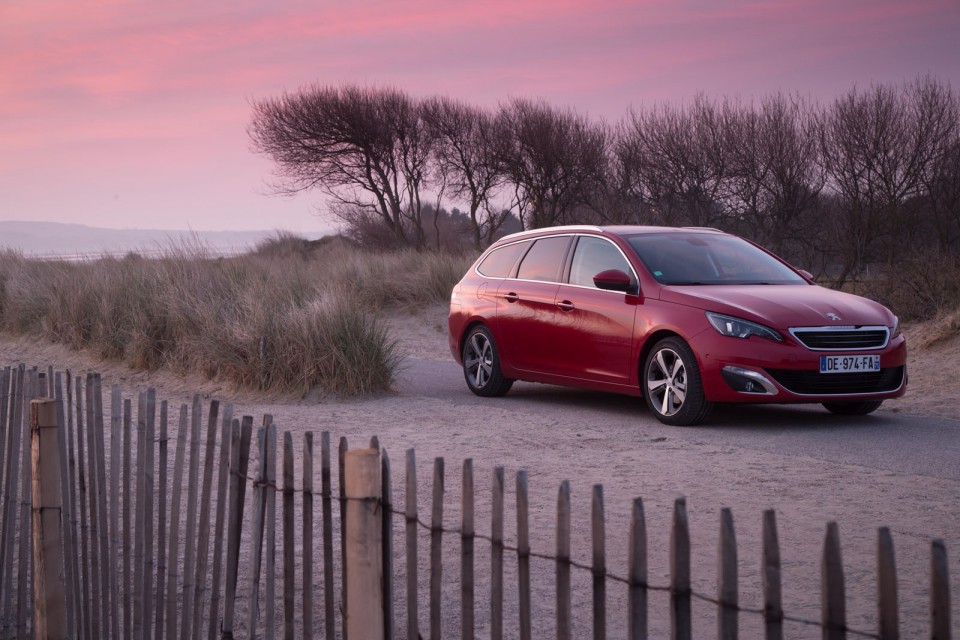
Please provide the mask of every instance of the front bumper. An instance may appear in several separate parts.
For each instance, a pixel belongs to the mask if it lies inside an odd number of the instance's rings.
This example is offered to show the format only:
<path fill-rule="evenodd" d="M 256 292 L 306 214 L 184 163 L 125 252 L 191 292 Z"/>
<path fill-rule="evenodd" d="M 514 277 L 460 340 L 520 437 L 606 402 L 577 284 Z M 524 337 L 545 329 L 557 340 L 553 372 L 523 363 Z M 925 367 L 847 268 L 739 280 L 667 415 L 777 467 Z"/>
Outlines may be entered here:
<path fill-rule="evenodd" d="M 742 339 L 723 336 L 713 331 L 704 331 L 694 338 L 692 345 L 698 356 L 705 395 L 708 401 L 736 403 L 816 403 L 843 400 L 884 399 L 903 396 L 907 382 L 905 341 L 902 335 L 896 336 L 882 349 L 850 352 L 859 355 L 880 355 L 881 372 L 819 374 L 820 355 L 837 353 L 811 350 L 791 338 L 776 342 L 757 337 Z"/>

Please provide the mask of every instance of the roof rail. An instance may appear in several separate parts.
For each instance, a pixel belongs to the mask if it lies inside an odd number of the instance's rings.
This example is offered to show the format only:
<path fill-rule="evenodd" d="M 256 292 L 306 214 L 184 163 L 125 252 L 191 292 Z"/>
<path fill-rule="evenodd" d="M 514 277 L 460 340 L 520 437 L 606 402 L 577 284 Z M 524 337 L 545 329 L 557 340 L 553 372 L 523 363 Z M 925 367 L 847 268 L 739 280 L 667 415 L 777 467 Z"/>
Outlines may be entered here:
<path fill-rule="evenodd" d="M 724 233 L 721 229 L 716 228 L 712 227 L 700 226 L 684 226 L 683 229 L 696 230 L 706 230 L 719 232 Z"/>
<path fill-rule="evenodd" d="M 594 225 L 563 225 L 557 226 L 545 227 L 517 232 L 506 236 L 501 239 L 513 239 L 542 232 L 561 232 L 584 231 L 603 231 L 601 227 Z"/>

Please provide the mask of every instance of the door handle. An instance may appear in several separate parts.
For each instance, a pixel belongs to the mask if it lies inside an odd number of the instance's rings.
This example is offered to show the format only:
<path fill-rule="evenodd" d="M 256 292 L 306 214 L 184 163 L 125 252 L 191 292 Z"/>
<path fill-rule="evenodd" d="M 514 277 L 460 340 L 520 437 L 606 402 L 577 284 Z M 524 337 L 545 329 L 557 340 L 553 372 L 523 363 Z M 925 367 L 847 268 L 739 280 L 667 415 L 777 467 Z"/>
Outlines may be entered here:
<path fill-rule="evenodd" d="M 508 302 L 513 303 L 518 301 L 519 299 L 519 295 L 513 292 L 510 292 L 506 294 L 505 293 L 504 297 Z"/>
<path fill-rule="evenodd" d="M 566 300 L 555 303 L 559 308 L 564 311 L 570 311 L 574 310 L 575 306 L 573 303 L 567 300 Z"/>

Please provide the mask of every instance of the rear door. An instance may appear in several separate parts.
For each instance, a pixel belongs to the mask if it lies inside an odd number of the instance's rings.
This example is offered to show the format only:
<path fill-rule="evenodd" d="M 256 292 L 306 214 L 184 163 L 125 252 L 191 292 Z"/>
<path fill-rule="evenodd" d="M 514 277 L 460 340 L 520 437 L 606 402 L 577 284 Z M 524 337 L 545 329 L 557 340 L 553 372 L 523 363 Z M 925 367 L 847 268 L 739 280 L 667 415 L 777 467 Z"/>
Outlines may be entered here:
<path fill-rule="evenodd" d="M 618 247 L 611 241 L 601 237 L 584 235 L 579 237 L 573 251 L 567 282 L 558 287 L 556 302 L 559 317 L 552 332 L 553 338 L 562 348 L 562 355 L 556 358 L 557 373 L 576 379 L 607 383 L 628 384 L 635 364 L 632 360 L 635 316 L 640 299 L 637 288 L 628 293 L 598 289 L 593 281 L 593 277 L 604 270 L 616 269 L 625 272 L 630 278 L 634 287 L 638 287 L 636 274 Z"/>
<path fill-rule="evenodd" d="M 572 237 L 568 235 L 539 238 L 535 241 L 521 260 L 515 278 L 503 280 L 498 289 L 497 329 L 499 334 L 501 355 L 508 367 L 529 372 L 553 372 L 556 358 L 555 315 L 555 302 L 564 263 Z"/>

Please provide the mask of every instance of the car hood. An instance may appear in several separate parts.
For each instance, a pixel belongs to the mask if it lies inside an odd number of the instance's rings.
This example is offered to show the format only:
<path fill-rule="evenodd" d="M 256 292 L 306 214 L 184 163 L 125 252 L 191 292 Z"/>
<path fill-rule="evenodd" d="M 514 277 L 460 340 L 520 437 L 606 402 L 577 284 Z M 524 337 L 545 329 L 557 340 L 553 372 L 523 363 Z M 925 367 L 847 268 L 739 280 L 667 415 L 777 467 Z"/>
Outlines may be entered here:
<path fill-rule="evenodd" d="M 710 286 L 668 286 L 663 288 L 660 295 L 661 300 L 757 321 L 773 328 L 784 330 L 791 327 L 809 326 L 874 325 L 892 326 L 895 320 L 893 314 L 883 305 L 862 297 L 813 285 L 714 285 Z M 827 314 L 839 316 L 838 320 Z"/>

